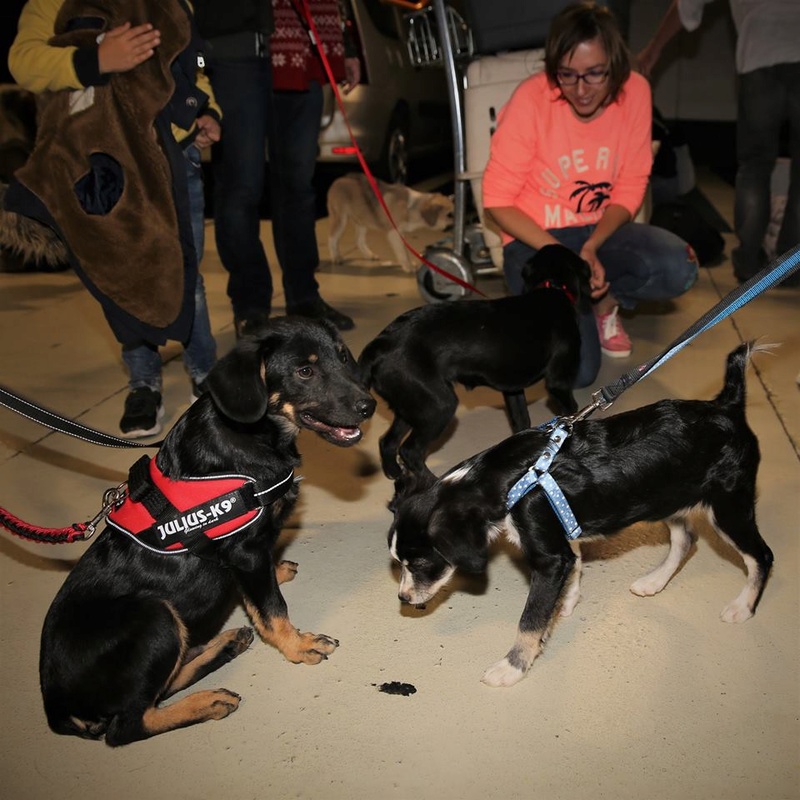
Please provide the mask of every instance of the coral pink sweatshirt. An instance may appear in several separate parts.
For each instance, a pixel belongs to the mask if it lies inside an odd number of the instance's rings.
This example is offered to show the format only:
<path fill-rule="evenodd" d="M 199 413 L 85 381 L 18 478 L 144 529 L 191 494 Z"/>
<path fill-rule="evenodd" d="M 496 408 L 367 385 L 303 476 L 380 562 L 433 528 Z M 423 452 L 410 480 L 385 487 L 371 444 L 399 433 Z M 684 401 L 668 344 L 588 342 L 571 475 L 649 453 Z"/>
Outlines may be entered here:
<path fill-rule="evenodd" d="M 543 72 L 532 76 L 519 85 L 500 114 L 497 128 L 491 140 L 490 158 L 482 182 L 484 208 L 517 206 L 545 230 L 597 223 L 609 203 L 624 206 L 634 217 L 643 199 L 652 165 L 652 102 L 649 83 L 638 73 L 633 72 L 615 101 L 599 117 L 587 123 L 576 118 L 567 102 L 560 98 L 560 90 L 551 88 Z M 503 240 L 506 244 L 512 238 L 504 234 Z"/>

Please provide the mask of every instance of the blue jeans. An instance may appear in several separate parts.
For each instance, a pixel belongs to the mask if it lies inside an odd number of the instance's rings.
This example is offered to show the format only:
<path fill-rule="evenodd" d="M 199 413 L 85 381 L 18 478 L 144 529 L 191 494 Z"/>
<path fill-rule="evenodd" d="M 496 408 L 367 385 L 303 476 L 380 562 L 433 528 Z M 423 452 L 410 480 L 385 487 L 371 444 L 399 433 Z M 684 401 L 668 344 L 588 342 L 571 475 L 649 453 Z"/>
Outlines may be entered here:
<path fill-rule="evenodd" d="M 696 282 L 698 271 L 697 262 L 688 244 L 673 233 L 654 226 L 637 223 L 627 223 L 615 232 L 598 250 L 598 256 L 604 267 L 611 292 L 622 308 L 633 309 L 640 300 L 667 300 L 683 294 Z M 581 336 L 581 361 L 575 386 L 579 388 L 591 385 L 595 380 L 600 369 L 601 351 L 599 337 L 593 312 L 579 317 Z M 515 239 L 504 247 L 504 271 L 509 291 L 513 294 L 521 294 L 523 287 L 521 273 L 525 264 L 536 253 L 535 249 Z M 590 225 L 548 230 L 558 241 L 578 253 L 596 226 Z"/>
<path fill-rule="evenodd" d="M 194 381 L 199 383 L 205 378 L 216 360 L 216 345 L 211 328 L 203 280 L 199 270 L 199 265 L 204 249 L 204 206 L 203 183 L 199 149 L 191 144 L 185 151 L 191 222 L 194 245 L 198 261 L 198 269 L 194 300 L 195 306 L 194 320 L 188 340 L 183 343 L 184 350 L 183 357 L 188 373 Z M 162 362 L 157 346 L 144 342 L 139 344 L 123 346 L 122 357 L 129 371 L 129 386 L 131 390 L 147 387 L 160 392 L 162 387 Z"/>
<path fill-rule="evenodd" d="M 737 168 L 735 195 L 734 225 L 740 244 L 731 254 L 737 277 L 744 279 L 752 276 L 765 265 L 762 245 L 769 222 L 771 210 L 771 177 L 779 150 L 782 123 L 788 119 L 790 132 L 790 183 L 783 221 L 776 244 L 779 255 L 800 243 L 800 62 L 771 66 L 740 75 L 737 124 Z"/>

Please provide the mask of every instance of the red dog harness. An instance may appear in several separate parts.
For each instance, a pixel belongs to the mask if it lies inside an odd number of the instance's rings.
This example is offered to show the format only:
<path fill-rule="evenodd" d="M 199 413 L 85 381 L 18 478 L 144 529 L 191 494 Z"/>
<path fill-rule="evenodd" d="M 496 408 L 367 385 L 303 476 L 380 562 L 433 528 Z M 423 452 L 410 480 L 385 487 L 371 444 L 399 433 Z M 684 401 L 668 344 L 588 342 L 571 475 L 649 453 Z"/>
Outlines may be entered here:
<path fill-rule="evenodd" d="M 263 488 L 253 477 L 235 474 L 173 480 L 164 476 L 154 460 L 145 455 L 131 467 L 128 482 L 128 493 L 124 501 L 109 514 L 108 523 L 147 549 L 164 554 L 174 554 L 205 550 L 211 542 L 228 537 L 247 528 L 259 519 L 265 507 L 283 496 L 294 484 L 294 472 Z"/>

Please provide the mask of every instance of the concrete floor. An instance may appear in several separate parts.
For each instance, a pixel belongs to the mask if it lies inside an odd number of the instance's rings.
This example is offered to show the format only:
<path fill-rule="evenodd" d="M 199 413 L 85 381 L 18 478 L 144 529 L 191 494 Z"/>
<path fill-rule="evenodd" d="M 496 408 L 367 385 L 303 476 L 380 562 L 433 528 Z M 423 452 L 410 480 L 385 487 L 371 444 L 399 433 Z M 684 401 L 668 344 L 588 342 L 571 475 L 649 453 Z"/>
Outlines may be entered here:
<path fill-rule="evenodd" d="M 298 579 L 284 587 L 293 621 L 303 629 L 335 635 L 342 644 L 329 661 L 313 667 L 290 665 L 277 651 L 260 643 L 200 684 L 201 688 L 227 687 L 245 698 L 235 715 L 119 749 L 50 733 L 43 716 L 37 674 L 39 630 L 50 601 L 84 545 L 37 546 L 0 533 L 0 704 L 5 722 L 0 730 L 1 794 L 11 800 L 183 798 L 290 798 L 434 800 L 651 798 L 655 800 L 786 800 L 799 797 L 800 654 L 798 520 L 800 516 L 800 391 L 795 381 L 800 369 L 800 289 L 772 289 L 720 324 L 621 397 L 609 414 L 668 397 L 709 399 L 720 389 L 725 355 L 744 338 L 782 342 L 775 355 L 760 355 L 749 373 L 748 417 L 761 443 L 758 520 L 777 560 L 757 615 L 743 625 L 725 625 L 717 617 L 745 580 L 740 559 L 703 528 L 687 562 L 662 594 L 643 600 L 627 591 L 630 583 L 661 560 L 667 544 L 663 526 L 635 526 L 607 546 L 588 546 L 581 601 L 572 617 L 558 621 L 547 648 L 524 681 L 510 689 L 490 689 L 479 681 L 484 668 L 505 654 L 513 639 L 529 581 L 513 550 L 498 546 L 483 585 L 459 579 L 425 611 L 401 609 L 386 543 L 391 486 L 380 473 L 362 477 L 390 417 L 382 403 L 358 447 L 342 451 L 303 431 L 302 498 L 282 540 L 286 557 L 301 563 Z M 121 361 L 97 305 L 71 274 L 0 275 L 2 384 L 97 429 L 115 433 L 127 387 Z M 105 488 L 122 482 L 138 452 L 89 446 L 0 409 L 0 504 L 34 524 L 57 527 L 93 517 Z M 393 266 L 353 261 L 335 269 L 324 263 L 319 278 L 325 298 L 358 321 L 345 337 L 356 354 L 394 315 L 421 303 L 414 280 Z M 625 322 L 636 349 L 629 360 L 605 360 L 599 386 L 655 355 L 735 286 L 729 261 L 703 271 L 696 288 L 667 308 L 644 310 Z M 456 427 L 428 462 L 437 473 L 509 435 L 500 395 L 477 389 L 463 394 Z M 234 344 L 224 276 L 210 234 L 203 269 L 220 353 Z M 187 407 L 190 389 L 176 347 L 165 348 L 165 401 L 170 425 Z M 705 190 L 725 218 L 731 219 L 731 191 L 710 179 Z M 382 694 L 377 687 L 390 680 L 411 683 L 418 691 L 409 697 Z M 529 391 L 534 424 L 549 418 L 538 385 Z M 491 295 L 503 292 L 499 278 L 482 278 L 481 287 Z M 245 624 L 241 609 L 230 624 Z M 318 241 L 328 239 L 321 220 Z M 418 248 L 430 239 L 411 237 Z"/>

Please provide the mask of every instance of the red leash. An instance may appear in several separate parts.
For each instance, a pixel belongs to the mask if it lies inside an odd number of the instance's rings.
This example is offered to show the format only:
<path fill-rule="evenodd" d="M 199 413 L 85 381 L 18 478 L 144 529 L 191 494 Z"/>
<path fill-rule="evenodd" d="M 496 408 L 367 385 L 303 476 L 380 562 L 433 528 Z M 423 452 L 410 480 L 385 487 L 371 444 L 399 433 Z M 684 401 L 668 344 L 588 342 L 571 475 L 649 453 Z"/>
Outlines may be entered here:
<path fill-rule="evenodd" d="M 115 488 L 109 489 L 104 493 L 102 509 L 92 520 L 80 523 L 74 523 L 68 527 L 58 528 L 48 528 L 32 525 L 20 519 L 4 508 L 0 506 L 0 525 L 15 535 L 25 540 L 43 544 L 56 544 L 71 543 L 87 540 L 93 536 L 99 526 L 113 509 L 117 507 L 127 495 L 126 483 Z"/>
<path fill-rule="evenodd" d="M 486 297 L 484 293 L 474 286 L 437 266 L 420 254 L 403 236 L 394 220 L 375 179 L 354 136 L 345 112 L 344 105 L 328 60 L 320 43 L 321 41 L 312 16 L 307 0 L 292 0 L 299 15 L 308 28 L 312 43 L 319 55 L 336 100 L 363 171 L 378 201 L 391 224 L 400 237 L 405 247 L 420 261 L 440 275 L 481 296 Z"/>

